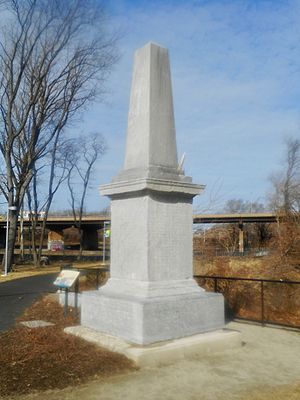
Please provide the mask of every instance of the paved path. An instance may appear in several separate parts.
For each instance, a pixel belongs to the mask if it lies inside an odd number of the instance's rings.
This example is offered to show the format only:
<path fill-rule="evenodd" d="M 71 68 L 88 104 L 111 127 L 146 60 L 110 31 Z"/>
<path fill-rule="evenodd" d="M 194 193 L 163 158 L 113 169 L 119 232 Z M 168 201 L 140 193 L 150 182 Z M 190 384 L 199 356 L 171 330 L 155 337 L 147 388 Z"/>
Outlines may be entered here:
<path fill-rule="evenodd" d="M 36 400 L 44 397 L 48 400 L 143 400 L 284 400 L 300 400 L 300 333 L 285 330 L 233 322 L 228 324 L 228 328 L 237 330 L 241 332 L 244 345 L 235 349 L 188 360 L 182 360 L 175 364 L 165 367 L 146 368 L 115 377 L 99 379 L 83 385 L 77 385 L 61 390 L 50 390 L 43 394 L 39 393 L 17 397 L 12 399 L 25 400 Z"/>
<path fill-rule="evenodd" d="M 53 282 L 58 273 L 50 274 L 34 276 L 0 283 L 0 331 L 5 331 L 15 325 L 15 319 L 43 293 L 52 292 L 56 292 L 56 288 L 53 284 Z"/>

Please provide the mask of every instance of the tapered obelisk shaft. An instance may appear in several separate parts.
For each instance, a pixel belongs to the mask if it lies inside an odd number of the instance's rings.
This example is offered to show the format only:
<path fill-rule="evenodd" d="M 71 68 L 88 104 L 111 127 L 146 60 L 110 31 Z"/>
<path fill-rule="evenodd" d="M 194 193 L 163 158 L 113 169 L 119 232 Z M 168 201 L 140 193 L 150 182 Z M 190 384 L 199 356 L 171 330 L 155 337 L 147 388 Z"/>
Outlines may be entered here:
<path fill-rule="evenodd" d="M 152 166 L 167 167 L 176 169 L 178 165 L 173 107 L 172 91 L 168 50 L 152 43 L 150 43 L 135 52 L 129 112 L 127 139 L 124 169 L 139 168 L 148 168 Z"/>
<path fill-rule="evenodd" d="M 190 178 L 185 176 L 178 166 L 178 162 L 174 116 L 171 77 L 168 50 L 153 43 L 149 43 L 135 52 L 129 111 L 125 159 L 123 169 L 112 181 L 116 182 L 142 178 L 163 179 L 186 182 L 191 182 Z"/>

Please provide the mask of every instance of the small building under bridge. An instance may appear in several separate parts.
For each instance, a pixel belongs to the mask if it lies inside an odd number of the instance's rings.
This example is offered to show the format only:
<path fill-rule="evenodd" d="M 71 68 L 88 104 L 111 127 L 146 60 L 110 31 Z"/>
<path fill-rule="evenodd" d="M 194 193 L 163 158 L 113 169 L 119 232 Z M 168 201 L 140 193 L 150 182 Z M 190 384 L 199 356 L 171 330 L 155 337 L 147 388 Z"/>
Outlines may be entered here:
<path fill-rule="evenodd" d="M 49 216 L 46 225 L 47 229 L 43 246 L 43 254 L 62 255 L 78 254 L 81 234 L 82 235 L 83 251 L 83 256 L 94 256 L 103 257 L 104 251 L 108 253 L 110 244 L 109 236 L 110 216 L 99 214 L 83 216 L 80 231 L 75 227 L 73 216 Z M 278 220 L 278 216 L 274 213 L 245 213 L 243 214 L 195 214 L 193 217 L 194 224 L 220 224 L 233 223 L 238 225 L 239 229 L 239 251 L 243 254 L 244 248 L 244 224 L 249 223 L 273 223 Z M 16 253 L 20 253 L 20 248 L 24 248 L 25 254 L 30 251 L 31 241 L 31 224 L 29 218 L 23 218 L 23 222 L 19 220 L 18 235 L 16 246 Z M 6 217 L 0 218 L 0 254 L 4 252 L 6 227 Z M 42 219 L 39 218 L 36 231 L 38 241 L 38 234 L 42 224 Z"/>
<path fill-rule="evenodd" d="M 82 239 L 83 256 L 102 257 L 107 258 L 104 253 L 109 254 L 110 241 L 108 233 L 110 224 L 110 217 L 106 215 L 90 215 L 83 216 L 80 229 L 76 228 L 73 216 L 49 216 L 46 225 L 46 231 L 43 243 L 43 255 L 60 256 L 77 255 L 80 248 L 80 242 Z M 15 250 L 16 255 L 22 251 L 25 254 L 29 254 L 32 243 L 32 226 L 29 218 L 23 218 L 23 220 L 19 219 L 17 236 Z M 0 254 L 4 252 L 6 231 L 6 217 L 0 220 Z M 42 217 L 37 222 L 35 233 L 36 243 L 39 245 L 42 226 Z"/>

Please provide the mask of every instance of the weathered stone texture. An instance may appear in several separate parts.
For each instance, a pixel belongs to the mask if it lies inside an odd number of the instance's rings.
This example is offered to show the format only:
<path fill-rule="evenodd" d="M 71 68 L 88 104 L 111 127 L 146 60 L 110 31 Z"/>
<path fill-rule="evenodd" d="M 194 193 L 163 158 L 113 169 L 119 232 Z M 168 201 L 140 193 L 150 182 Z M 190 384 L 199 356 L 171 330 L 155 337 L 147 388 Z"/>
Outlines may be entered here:
<path fill-rule="evenodd" d="M 111 276 L 105 286 L 98 291 L 82 294 L 82 325 L 122 338 L 132 343 L 146 344 L 183 337 L 222 328 L 224 324 L 224 304 L 222 294 L 207 293 L 193 281 L 192 260 L 192 198 L 201 191 L 204 186 L 193 184 L 191 178 L 186 176 L 178 166 L 169 63 L 167 50 L 153 44 L 149 44 L 136 52 L 130 105 L 126 152 L 124 168 L 113 180 L 111 184 L 102 186 L 101 193 L 111 198 Z"/>

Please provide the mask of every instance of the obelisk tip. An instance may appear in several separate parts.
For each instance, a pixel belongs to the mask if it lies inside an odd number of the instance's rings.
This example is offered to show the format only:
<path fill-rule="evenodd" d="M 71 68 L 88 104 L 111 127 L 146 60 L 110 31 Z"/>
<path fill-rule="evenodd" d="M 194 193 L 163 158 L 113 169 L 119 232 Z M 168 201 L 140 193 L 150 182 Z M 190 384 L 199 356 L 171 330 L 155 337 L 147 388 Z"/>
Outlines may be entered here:
<path fill-rule="evenodd" d="M 127 142 L 124 169 L 139 169 L 147 175 L 152 167 L 173 169 L 176 174 L 178 165 L 173 107 L 172 93 L 169 58 L 167 49 L 153 42 L 148 42 L 146 45 L 136 51 L 135 56 L 128 123 Z"/>

